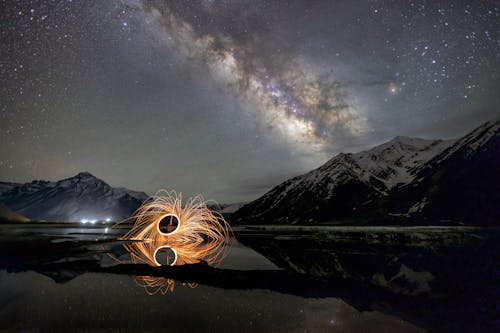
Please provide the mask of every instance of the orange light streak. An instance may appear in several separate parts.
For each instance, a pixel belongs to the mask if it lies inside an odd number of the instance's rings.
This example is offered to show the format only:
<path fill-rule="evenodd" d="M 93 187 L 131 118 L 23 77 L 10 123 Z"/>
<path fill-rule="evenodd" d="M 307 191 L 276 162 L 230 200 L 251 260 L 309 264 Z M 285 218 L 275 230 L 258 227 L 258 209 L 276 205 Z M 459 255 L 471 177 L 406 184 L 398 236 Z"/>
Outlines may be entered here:
<path fill-rule="evenodd" d="M 156 257 L 159 250 L 163 248 L 170 248 L 176 257 L 170 265 L 194 264 L 203 261 L 212 266 L 217 266 L 224 259 L 227 254 L 228 247 L 232 234 L 231 228 L 220 213 L 211 211 L 200 195 L 188 199 L 182 207 L 182 195 L 175 192 L 162 190 L 146 201 L 134 214 L 131 219 L 135 221 L 133 227 L 120 239 L 134 242 L 123 245 L 130 254 L 132 263 L 144 263 L 154 266 L 161 266 Z M 174 280 L 160 277 L 141 276 L 136 278 L 137 283 L 145 288 L 148 294 L 155 294 L 159 292 L 165 294 L 174 289 Z M 172 224 L 170 224 L 167 232 L 160 231 L 160 221 L 167 217 L 174 218 L 178 220 L 176 229 L 170 231 Z M 188 284 L 191 288 L 197 285 Z"/>

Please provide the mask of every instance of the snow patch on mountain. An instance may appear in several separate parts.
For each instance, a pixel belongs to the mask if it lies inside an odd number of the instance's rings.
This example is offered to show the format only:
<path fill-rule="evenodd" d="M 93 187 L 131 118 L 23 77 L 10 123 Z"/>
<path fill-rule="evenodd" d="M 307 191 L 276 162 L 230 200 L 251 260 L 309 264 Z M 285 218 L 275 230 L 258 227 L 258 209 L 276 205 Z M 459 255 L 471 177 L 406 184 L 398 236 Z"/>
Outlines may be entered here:
<path fill-rule="evenodd" d="M 428 161 L 448 147 L 455 141 L 451 140 L 430 140 L 398 136 L 392 140 L 369 150 L 357 153 L 352 155 L 353 163 L 358 177 L 365 182 L 373 181 L 374 178 L 382 182 L 388 190 L 399 184 L 405 184 L 411 182 L 414 178 L 417 170 Z"/>
<path fill-rule="evenodd" d="M 439 163 L 446 159 L 450 156 L 462 149 L 465 150 L 465 154 L 468 156 L 472 155 L 483 147 L 488 141 L 497 136 L 500 130 L 500 120 L 487 122 L 474 130 L 467 135 L 458 140 L 451 146 L 436 157 L 436 159 L 432 162 L 435 164 Z"/>
<path fill-rule="evenodd" d="M 453 140 L 429 140 L 399 136 L 388 142 L 368 150 L 357 153 L 339 154 L 320 167 L 304 175 L 292 179 L 286 182 L 286 186 L 278 195 L 273 205 L 278 204 L 281 199 L 285 197 L 288 192 L 299 187 L 303 187 L 313 190 L 319 187 L 326 187 L 326 200 L 330 197 L 336 187 L 352 179 L 359 180 L 371 186 L 379 193 L 384 194 L 398 184 L 411 182 L 414 178 L 417 169 L 452 144 Z"/>

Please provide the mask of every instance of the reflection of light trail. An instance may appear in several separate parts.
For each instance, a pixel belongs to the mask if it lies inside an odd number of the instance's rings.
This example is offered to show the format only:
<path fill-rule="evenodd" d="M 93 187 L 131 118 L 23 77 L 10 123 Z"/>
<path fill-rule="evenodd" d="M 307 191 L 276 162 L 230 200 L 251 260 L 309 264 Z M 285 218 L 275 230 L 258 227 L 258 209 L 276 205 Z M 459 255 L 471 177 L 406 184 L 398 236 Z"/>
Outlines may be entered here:
<path fill-rule="evenodd" d="M 166 248 L 166 249 L 170 249 L 174 255 L 174 258 L 172 262 L 167 265 L 173 266 L 176 264 L 178 256 L 177 257 L 177 252 L 175 249 L 168 246 L 159 246 L 155 251 L 153 255 L 153 258 L 155 262 L 158 266 L 162 266 L 161 265 L 157 259 L 157 255 L 159 251 Z"/>
<path fill-rule="evenodd" d="M 220 213 L 216 213 L 208 209 L 202 197 L 198 196 L 188 199 L 186 203 L 182 208 L 182 197 L 174 192 L 161 191 L 156 195 L 145 202 L 135 213 L 132 218 L 135 222 L 131 230 L 121 238 L 125 240 L 134 241 L 124 245 L 131 256 L 132 263 L 144 263 L 154 266 L 162 266 L 156 257 L 160 249 L 169 248 L 173 253 L 175 258 L 169 265 L 193 264 L 202 261 L 215 266 L 219 264 L 227 254 L 227 245 L 232 233 L 229 226 Z M 174 281 L 166 278 L 142 276 L 137 278 L 140 285 L 144 287 L 149 294 L 166 293 L 174 289 Z M 160 229 L 160 224 L 167 218 L 170 222 L 166 233 Z M 177 221 L 176 228 L 172 230 L 172 219 Z"/>

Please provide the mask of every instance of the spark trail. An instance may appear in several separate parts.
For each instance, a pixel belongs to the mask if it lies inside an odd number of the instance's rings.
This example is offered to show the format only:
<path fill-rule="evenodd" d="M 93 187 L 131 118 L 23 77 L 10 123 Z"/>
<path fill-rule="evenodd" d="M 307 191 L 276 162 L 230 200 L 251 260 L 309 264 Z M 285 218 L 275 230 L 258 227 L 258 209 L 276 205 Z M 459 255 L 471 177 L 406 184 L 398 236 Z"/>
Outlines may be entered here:
<path fill-rule="evenodd" d="M 170 249 L 175 258 L 168 265 L 180 265 L 197 263 L 203 261 L 212 266 L 217 266 L 226 256 L 232 233 L 231 229 L 220 213 L 210 210 L 200 195 L 188 199 L 183 207 L 182 202 L 182 195 L 175 192 L 162 190 L 145 202 L 134 214 L 131 218 L 134 222 L 133 227 L 120 239 L 132 242 L 123 245 L 130 254 L 132 263 L 144 263 L 154 266 L 161 266 L 157 256 L 161 249 Z M 159 292 L 163 294 L 174 289 L 174 280 L 158 277 L 141 276 L 136 278 L 137 282 L 144 287 L 149 294 L 155 294 Z M 166 221 L 170 221 L 166 232 L 159 226 Z M 173 219 L 177 221 L 175 229 L 172 223 Z"/>

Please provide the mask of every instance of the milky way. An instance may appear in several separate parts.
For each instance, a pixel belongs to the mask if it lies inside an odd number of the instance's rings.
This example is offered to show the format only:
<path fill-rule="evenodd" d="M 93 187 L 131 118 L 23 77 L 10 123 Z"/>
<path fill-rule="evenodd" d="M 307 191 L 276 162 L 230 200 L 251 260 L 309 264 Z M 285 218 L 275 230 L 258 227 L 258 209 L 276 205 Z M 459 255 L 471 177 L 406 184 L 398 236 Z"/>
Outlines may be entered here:
<path fill-rule="evenodd" d="M 500 43 L 498 2 L 434 1 L 224 1 L 205 0 L 187 1 L 1 1 L 0 122 L 0 180 L 27 181 L 34 179 L 59 179 L 86 170 L 117 186 L 124 186 L 153 193 L 160 188 L 174 188 L 188 195 L 203 193 L 207 198 L 226 202 L 251 200 L 286 178 L 316 168 L 338 152 L 360 151 L 400 135 L 440 138 L 457 137 L 483 122 L 498 116 L 499 94 Z"/>
<path fill-rule="evenodd" d="M 309 64 L 283 53 L 269 64 L 258 52 L 259 45 L 258 41 L 237 41 L 229 32 L 225 33 L 216 23 L 213 31 L 199 34 L 191 24 L 176 15 L 164 1 L 156 4 L 142 4 L 139 9 L 145 16 L 143 20 L 157 37 L 170 48 L 177 50 L 179 57 L 205 65 L 216 83 L 221 84 L 237 97 L 241 103 L 246 103 L 245 107 L 259 123 L 304 150 L 315 150 L 319 152 L 335 143 L 335 136 L 355 135 L 367 129 L 364 120 L 349 100 L 341 82 L 335 80 L 334 75 L 315 68 Z M 217 15 L 217 11 L 211 8 L 207 11 L 203 11 L 198 15 Z M 254 13 L 254 17 L 246 17 L 245 20 L 257 19 L 258 13 Z M 214 2 L 208 6 L 217 6 Z"/>

